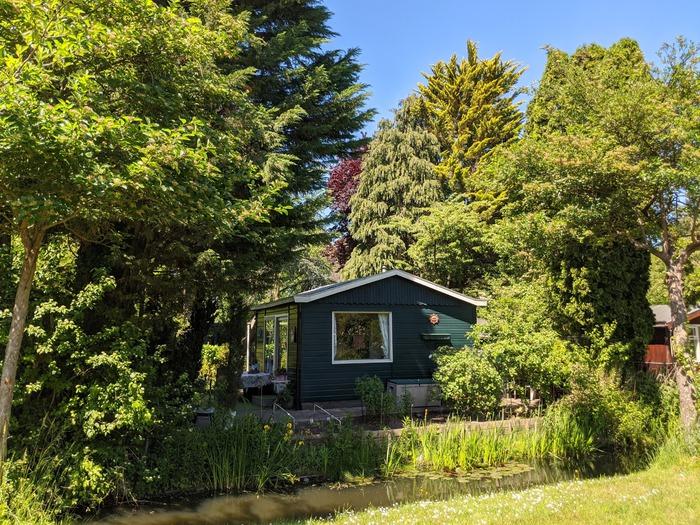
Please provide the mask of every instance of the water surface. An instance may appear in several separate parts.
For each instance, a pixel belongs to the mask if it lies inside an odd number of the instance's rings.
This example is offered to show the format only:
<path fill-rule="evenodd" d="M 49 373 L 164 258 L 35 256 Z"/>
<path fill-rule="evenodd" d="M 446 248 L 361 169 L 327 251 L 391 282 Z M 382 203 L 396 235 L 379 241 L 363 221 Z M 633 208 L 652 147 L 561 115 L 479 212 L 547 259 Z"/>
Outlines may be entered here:
<path fill-rule="evenodd" d="M 375 482 L 363 485 L 325 485 L 302 488 L 291 494 L 251 494 L 239 496 L 220 496 L 205 500 L 195 506 L 188 508 L 187 503 L 160 508 L 125 509 L 107 518 L 101 523 L 115 525 L 227 525 L 261 523 L 316 517 L 326 517 L 343 510 L 356 510 L 424 500 L 444 500 L 463 495 L 476 495 L 498 491 L 517 490 L 533 486 L 567 480 L 614 474 L 626 470 L 616 461 L 609 457 L 603 457 L 594 462 L 575 466 L 557 466 L 545 464 L 512 464 L 504 467 L 471 471 L 462 476 L 449 476 L 433 474 L 421 474 L 397 477 L 387 481 Z"/>

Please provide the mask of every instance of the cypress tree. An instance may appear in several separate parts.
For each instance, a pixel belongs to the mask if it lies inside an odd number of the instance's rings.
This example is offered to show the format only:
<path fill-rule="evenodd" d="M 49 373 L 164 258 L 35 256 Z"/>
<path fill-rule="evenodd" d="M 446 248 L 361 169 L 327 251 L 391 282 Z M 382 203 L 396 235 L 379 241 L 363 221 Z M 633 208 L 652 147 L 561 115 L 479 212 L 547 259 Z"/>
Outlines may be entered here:
<path fill-rule="evenodd" d="M 407 251 L 414 239 L 415 222 L 442 196 L 441 186 L 435 170 L 439 152 L 437 137 L 424 129 L 413 125 L 407 118 L 408 105 L 404 103 L 394 121 L 382 121 L 363 161 L 363 169 L 357 191 L 351 199 L 350 231 L 357 244 L 343 272 L 344 277 L 353 278 L 374 274 L 386 269 L 400 268 L 405 269 L 411 268 Z"/>
<path fill-rule="evenodd" d="M 489 59 L 479 59 L 476 44 L 470 40 L 467 44 L 467 58 L 460 60 L 454 54 L 448 62 L 439 61 L 431 69 L 430 74 L 425 74 L 426 83 L 418 87 L 428 127 L 439 138 L 441 151 L 437 172 L 453 191 L 473 191 L 473 186 L 470 181 L 480 160 L 489 154 L 498 145 L 510 142 L 518 136 L 523 117 L 516 99 L 520 92 L 515 87 L 524 70 L 513 61 L 503 61 L 499 52 Z"/>

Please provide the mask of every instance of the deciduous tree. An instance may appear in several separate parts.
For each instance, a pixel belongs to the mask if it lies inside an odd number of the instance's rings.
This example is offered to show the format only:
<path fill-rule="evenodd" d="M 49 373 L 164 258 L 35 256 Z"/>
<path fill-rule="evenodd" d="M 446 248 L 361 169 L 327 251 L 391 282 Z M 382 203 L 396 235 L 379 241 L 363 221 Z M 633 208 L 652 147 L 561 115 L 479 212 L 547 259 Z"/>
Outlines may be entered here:
<path fill-rule="evenodd" d="M 545 110 L 531 113 L 534 127 L 510 154 L 512 160 L 499 167 L 506 193 L 519 196 L 516 206 L 532 216 L 540 216 L 546 225 L 545 232 L 558 232 L 595 248 L 624 242 L 661 260 L 666 268 L 666 287 L 672 312 L 674 371 L 680 394 L 682 423 L 688 428 L 696 419 L 693 391 L 691 358 L 687 351 L 687 312 L 684 297 L 684 270 L 690 258 L 700 247 L 700 235 L 697 227 L 700 189 L 700 61 L 697 46 L 682 40 L 664 49 L 661 69 L 653 70 L 646 65 L 636 43 L 624 39 L 607 51 L 597 46 L 585 47 L 570 58 L 556 51 L 557 67 L 564 74 L 557 74 L 556 99 L 565 103 L 564 111 Z"/>
<path fill-rule="evenodd" d="M 338 236 L 328 247 L 326 252 L 329 259 L 336 269 L 342 269 L 349 259 L 356 243 L 349 231 L 349 219 L 351 211 L 350 199 L 356 192 L 359 184 L 362 167 L 362 160 L 361 156 L 367 150 L 363 150 L 359 155 L 341 160 L 330 172 L 328 183 L 328 190 L 331 200 L 331 208 L 335 213 L 337 218 L 334 230 Z"/>
<path fill-rule="evenodd" d="M 17 287 L 0 386 L 0 445 L 5 449 L 15 378 L 29 305 L 30 290 L 44 238 L 57 228 L 83 238 L 96 238 L 104 226 L 119 221 L 141 221 L 154 231 L 178 224 L 184 226 L 196 224 L 211 235 L 236 229 L 246 222 L 266 219 L 272 205 L 270 199 L 284 184 L 289 157 L 274 154 L 255 163 L 241 156 L 242 133 L 272 138 L 270 117 L 248 101 L 244 86 L 248 72 L 222 73 L 217 62 L 233 53 L 246 34 L 242 21 L 193 1 L 189 17 L 179 7 L 163 8 L 150 1 L 6 1 L 0 2 L 0 188 L 1 231 L 20 238 L 23 248 L 23 263 Z M 196 96 L 200 105 L 188 105 Z M 236 170 L 224 169 L 234 163 Z"/>

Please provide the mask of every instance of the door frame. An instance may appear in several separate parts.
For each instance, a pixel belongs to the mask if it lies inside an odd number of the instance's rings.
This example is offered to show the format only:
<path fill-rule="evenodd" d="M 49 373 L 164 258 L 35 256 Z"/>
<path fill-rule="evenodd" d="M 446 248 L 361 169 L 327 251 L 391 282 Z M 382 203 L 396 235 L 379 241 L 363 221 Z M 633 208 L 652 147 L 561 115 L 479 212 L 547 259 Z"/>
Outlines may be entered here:
<path fill-rule="evenodd" d="M 289 313 L 281 313 L 277 314 L 266 314 L 263 319 L 263 349 L 265 349 L 268 343 L 266 324 L 269 319 L 274 321 L 272 339 L 274 343 L 273 358 L 272 369 L 270 373 L 274 375 L 275 371 L 279 368 L 280 348 L 280 341 L 278 328 L 281 320 L 285 320 L 287 323 L 287 359 L 289 359 Z"/>

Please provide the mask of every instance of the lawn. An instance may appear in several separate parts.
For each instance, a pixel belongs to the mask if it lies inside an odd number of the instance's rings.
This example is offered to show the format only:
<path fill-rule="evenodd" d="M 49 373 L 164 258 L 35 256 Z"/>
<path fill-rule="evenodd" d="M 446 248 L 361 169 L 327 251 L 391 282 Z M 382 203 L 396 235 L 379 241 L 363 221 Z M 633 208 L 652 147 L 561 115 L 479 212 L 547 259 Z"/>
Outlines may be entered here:
<path fill-rule="evenodd" d="M 700 524 L 700 457 L 686 458 L 667 466 L 654 466 L 647 470 L 629 475 L 591 480 L 566 482 L 515 492 L 497 493 L 476 497 L 463 497 L 441 502 L 421 502 L 388 508 L 373 509 L 362 512 L 343 512 L 329 522 L 343 524 L 387 524 L 391 523 L 412 524 L 492 524 L 515 523 L 524 525 L 561 524 L 593 525 L 598 524 Z M 315 520 L 298 523 L 329 523 Z"/>

